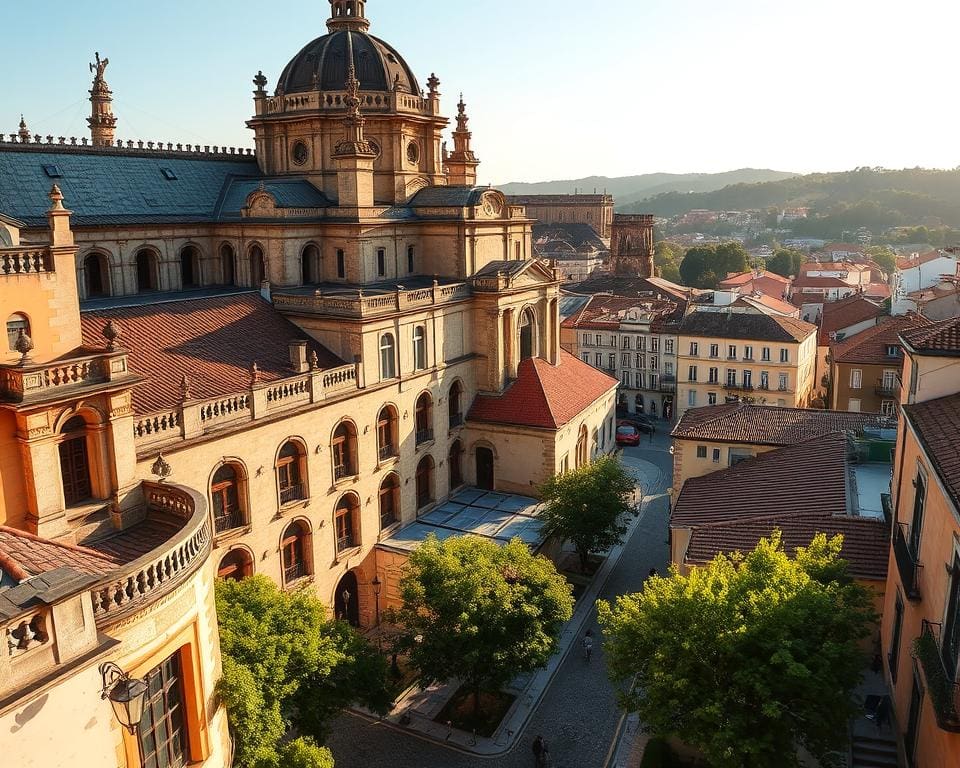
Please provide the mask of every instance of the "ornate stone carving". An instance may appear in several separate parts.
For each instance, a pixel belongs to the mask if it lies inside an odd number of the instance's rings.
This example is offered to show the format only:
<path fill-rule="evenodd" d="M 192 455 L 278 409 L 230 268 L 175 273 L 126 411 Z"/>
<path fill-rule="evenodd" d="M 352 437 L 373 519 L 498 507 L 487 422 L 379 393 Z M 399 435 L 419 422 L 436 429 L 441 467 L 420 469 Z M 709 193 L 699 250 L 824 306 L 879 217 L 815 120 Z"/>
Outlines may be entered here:
<path fill-rule="evenodd" d="M 115 323 L 113 319 L 110 319 L 101 332 L 104 337 L 107 341 L 107 349 L 114 352 L 117 348 L 117 342 L 122 335 L 122 329 Z"/>

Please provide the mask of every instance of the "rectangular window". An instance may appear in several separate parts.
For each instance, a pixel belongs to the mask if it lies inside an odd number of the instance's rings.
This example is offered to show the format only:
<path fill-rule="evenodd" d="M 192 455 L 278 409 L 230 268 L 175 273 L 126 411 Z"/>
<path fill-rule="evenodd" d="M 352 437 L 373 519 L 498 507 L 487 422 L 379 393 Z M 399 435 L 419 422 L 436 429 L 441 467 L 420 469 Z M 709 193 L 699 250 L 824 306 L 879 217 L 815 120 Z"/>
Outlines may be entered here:
<path fill-rule="evenodd" d="M 654 390 L 658 389 L 659 383 L 659 374 L 651 373 L 649 378 L 650 382 L 650 389 Z"/>
<path fill-rule="evenodd" d="M 590 356 L 589 353 L 583 353 L 582 355 L 582 359 L 584 363 L 589 364 L 590 360 Z"/>
<path fill-rule="evenodd" d="M 636 358 L 636 363 L 635 368 L 642 369 L 646 367 L 645 362 L 645 356 L 637 353 Z"/>
<path fill-rule="evenodd" d="M 629 353 L 621 354 L 621 366 L 624 368 L 630 368 L 631 362 L 631 356 Z"/>
<path fill-rule="evenodd" d="M 611 371 L 616 369 L 616 354 L 608 354 L 608 367 Z"/>
<path fill-rule="evenodd" d="M 717 405 L 717 393 L 713 392 L 708 392 L 708 405 Z"/>
<path fill-rule="evenodd" d="M 771 360 L 770 349 L 769 347 L 763 347 L 761 353 L 761 360 L 769 362 Z"/>
<path fill-rule="evenodd" d="M 407 270 L 408 274 L 412 274 L 415 270 L 415 248 L 413 245 L 409 245 L 407 251 Z"/>
<path fill-rule="evenodd" d="M 690 345 L 690 353 L 689 351 L 690 356 L 699 356 L 699 346 L 697 342 L 691 342 Z"/>
<path fill-rule="evenodd" d="M 385 276 L 385 262 L 386 254 L 385 249 L 381 248 L 377 250 L 377 272 L 378 276 Z"/>
<path fill-rule="evenodd" d="M 630 349 L 631 347 L 630 337 L 628 336 L 623 336 L 622 339 L 622 348 L 625 349 Z"/>
<path fill-rule="evenodd" d="M 664 363 L 664 374 L 672 375 L 674 371 L 674 365 L 672 361 L 668 361 Z"/>
<path fill-rule="evenodd" d="M 709 382 L 714 384 L 719 383 L 719 369 L 716 367 L 711 367 L 709 370 Z"/>
<path fill-rule="evenodd" d="M 769 390 L 769 373 L 766 371 L 762 371 L 760 375 L 760 390 Z"/>
<path fill-rule="evenodd" d="M 651 355 L 650 360 L 650 370 L 655 371 L 659 371 L 659 358 L 655 355 Z"/>
<path fill-rule="evenodd" d="M 688 371 L 688 382 L 696 382 L 697 380 L 698 366 L 690 365 Z"/>
<path fill-rule="evenodd" d="M 146 768 L 178 768 L 187 764 L 190 760 L 183 690 L 180 651 L 178 651 L 148 673 L 145 680 L 147 688 L 142 717 L 139 724 L 138 735 L 142 757 L 142 765 Z"/>
<path fill-rule="evenodd" d="M 642 336 L 637 336 L 636 341 L 636 349 L 639 351 L 646 351 L 646 337 Z"/>
<path fill-rule="evenodd" d="M 719 344 L 710 344 L 710 358 L 719 358 Z"/>
<path fill-rule="evenodd" d="M 665 353 L 670 354 L 674 353 L 674 339 L 666 339 L 664 342 L 664 349 Z"/>
<path fill-rule="evenodd" d="M 645 376 L 643 372 L 636 372 L 636 385 L 638 389 L 644 389 L 644 384 Z"/>
<path fill-rule="evenodd" d="M 715 448 L 712 452 L 712 459 L 713 463 L 720 463 L 721 455 L 721 449 Z"/>
<path fill-rule="evenodd" d="M 659 337 L 651 337 L 651 341 L 650 350 L 651 352 L 655 352 L 659 351 L 659 344 L 660 340 Z"/>
<path fill-rule="evenodd" d="M 582 334 L 582 343 L 585 347 L 590 345 L 590 335 L 586 333 Z"/>
<path fill-rule="evenodd" d="M 621 378 L 622 385 L 626 388 L 631 388 L 631 375 L 629 371 L 623 371 Z"/>
<path fill-rule="evenodd" d="M 896 596 L 895 607 L 891 638 L 890 649 L 888 653 L 888 663 L 891 681 L 896 685 L 899 663 L 899 657 L 904 609 L 903 601 L 899 593 Z"/>
<path fill-rule="evenodd" d="M 595 345 L 598 346 L 602 346 L 602 338 L 601 334 L 595 334 Z"/>
<path fill-rule="evenodd" d="M 896 411 L 896 401 L 890 400 L 884 400 L 881 402 L 880 411 L 881 415 L 888 417 L 894 416 Z"/>
<path fill-rule="evenodd" d="M 697 446 L 697 458 L 702 459 L 707 459 L 707 446 Z"/>
<path fill-rule="evenodd" d="M 339 249 L 336 251 L 337 269 L 337 277 L 341 279 L 345 279 L 345 255 L 343 249 Z"/>
<path fill-rule="evenodd" d="M 595 367 L 598 368 L 602 368 L 602 353 L 595 353 Z"/>
<path fill-rule="evenodd" d="M 789 363 L 789 349 L 785 348 L 781 348 L 780 353 L 780 363 Z"/>
<path fill-rule="evenodd" d="M 742 376 L 742 382 L 744 389 L 752 389 L 752 370 L 744 370 Z"/>
<path fill-rule="evenodd" d="M 924 471 L 918 470 L 914 483 L 915 487 L 915 494 L 912 519 L 910 528 L 909 545 L 910 551 L 913 556 L 915 562 L 919 562 L 919 552 L 925 508 L 925 498 L 927 479 Z"/>
<path fill-rule="evenodd" d="M 733 359 L 734 361 L 737 357 L 737 345 L 728 345 L 728 359 Z"/>
<path fill-rule="evenodd" d="M 692 389 L 688 391 L 688 405 L 692 407 L 697 405 L 697 391 Z"/>
<path fill-rule="evenodd" d="M 854 398 L 848 398 L 848 407 L 847 409 L 851 412 L 861 412 L 861 400 Z"/>
<path fill-rule="evenodd" d="M 726 369 L 726 382 L 727 386 L 736 386 L 737 374 L 736 369 Z"/>
<path fill-rule="evenodd" d="M 744 360 L 753 360 L 753 346 L 748 345 L 744 347 Z"/>
<path fill-rule="evenodd" d="M 611 335 L 609 338 L 609 346 L 613 347 L 617 347 L 617 339 L 616 335 Z"/>
<path fill-rule="evenodd" d="M 779 373 L 779 391 L 787 391 L 789 386 L 788 374 L 784 373 Z"/>
<path fill-rule="evenodd" d="M 942 652 L 944 662 L 951 679 L 955 679 L 960 659 L 960 555 L 955 554 L 950 569 L 950 578 L 947 611 L 943 629 Z"/>
<path fill-rule="evenodd" d="M 850 379 L 850 388 L 858 390 L 862 388 L 862 369 L 852 369 Z"/>

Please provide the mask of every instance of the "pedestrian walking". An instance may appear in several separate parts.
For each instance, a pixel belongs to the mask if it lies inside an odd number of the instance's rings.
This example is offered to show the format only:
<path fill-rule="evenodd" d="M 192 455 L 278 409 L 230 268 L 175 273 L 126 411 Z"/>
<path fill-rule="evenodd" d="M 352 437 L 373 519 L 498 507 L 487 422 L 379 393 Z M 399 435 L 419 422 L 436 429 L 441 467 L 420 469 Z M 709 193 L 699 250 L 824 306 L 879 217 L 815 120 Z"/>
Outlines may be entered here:
<path fill-rule="evenodd" d="M 547 745 L 542 735 L 537 735 L 533 743 L 532 748 L 535 758 L 535 768 L 543 768 L 547 765 L 548 753 Z"/>
<path fill-rule="evenodd" d="M 590 662 L 592 656 L 593 644 L 593 639 L 592 630 L 588 629 L 582 640 L 583 655 L 586 662 Z"/>

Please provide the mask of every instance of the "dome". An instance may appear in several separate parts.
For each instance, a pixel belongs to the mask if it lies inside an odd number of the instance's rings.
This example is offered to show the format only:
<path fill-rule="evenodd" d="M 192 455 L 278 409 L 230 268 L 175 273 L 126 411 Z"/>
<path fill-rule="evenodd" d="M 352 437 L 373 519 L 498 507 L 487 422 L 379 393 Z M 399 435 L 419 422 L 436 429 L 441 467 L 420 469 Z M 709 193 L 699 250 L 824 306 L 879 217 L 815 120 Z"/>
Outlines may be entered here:
<path fill-rule="evenodd" d="M 344 91 L 351 59 L 362 91 L 393 91 L 397 83 L 401 90 L 419 96 L 423 95 L 413 72 L 396 50 L 383 41 L 361 30 L 336 29 L 309 43 L 285 66 L 278 83 L 278 93 L 290 94 L 314 91 Z"/>

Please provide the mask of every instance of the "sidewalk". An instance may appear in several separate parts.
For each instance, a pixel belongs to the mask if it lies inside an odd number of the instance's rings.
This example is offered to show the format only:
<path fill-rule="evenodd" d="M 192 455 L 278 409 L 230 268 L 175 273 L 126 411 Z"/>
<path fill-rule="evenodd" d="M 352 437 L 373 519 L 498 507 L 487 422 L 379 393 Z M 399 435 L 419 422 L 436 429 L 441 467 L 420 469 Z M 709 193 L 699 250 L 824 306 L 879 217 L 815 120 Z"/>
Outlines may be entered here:
<path fill-rule="evenodd" d="M 384 725 L 451 748 L 481 757 L 496 757 L 509 751 L 525 727 L 571 648 L 575 647 L 584 625 L 593 614 L 596 599 L 610 574 L 617 565 L 628 542 L 643 518 L 650 499 L 661 494 L 645 495 L 641 513 L 630 522 L 623 544 L 612 548 L 587 589 L 576 604 L 572 618 L 565 627 L 558 642 L 558 651 L 543 669 L 515 680 L 506 690 L 517 698 L 492 737 L 481 737 L 432 721 L 459 686 L 454 680 L 421 689 L 415 685 L 400 697 L 391 713 L 380 722 Z M 658 488 L 662 478 L 660 468 L 642 459 L 632 459 L 625 464 L 642 489 Z M 354 710 L 371 719 L 377 719 L 366 710 Z"/>

